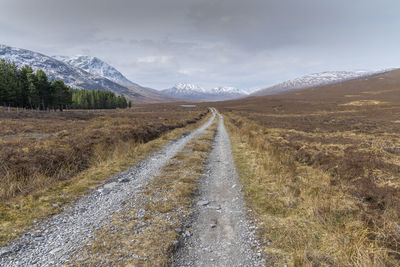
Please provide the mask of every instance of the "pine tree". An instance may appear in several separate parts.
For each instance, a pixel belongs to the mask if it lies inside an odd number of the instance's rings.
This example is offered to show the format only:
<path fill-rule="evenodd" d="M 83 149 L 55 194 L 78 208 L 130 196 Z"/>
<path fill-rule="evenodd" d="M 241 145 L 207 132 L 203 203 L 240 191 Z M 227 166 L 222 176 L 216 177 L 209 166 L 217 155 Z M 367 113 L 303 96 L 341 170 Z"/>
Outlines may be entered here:
<path fill-rule="evenodd" d="M 40 108 L 46 110 L 53 100 L 52 98 L 54 93 L 52 89 L 53 89 L 49 81 L 45 72 L 39 69 L 36 73 L 36 88 L 37 88 L 40 100 Z"/>
<path fill-rule="evenodd" d="M 1 104 L 5 105 L 8 98 L 8 91 L 6 85 L 6 63 L 4 59 L 1 59 L 0 62 L 0 106 Z"/>
<path fill-rule="evenodd" d="M 8 105 L 16 106 L 18 103 L 18 93 L 19 89 L 18 78 L 18 72 L 17 67 L 14 62 L 13 62 L 6 64 L 5 73 L 5 84 L 7 92 L 7 98 L 6 100 Z"/>
<path fill-rule="evenodd" d="M 26 65 L 19 70 L 18 75 L 18 89 L 16 93 L 17 102 L 18 102 L 17 106 L 27 107 L 30 103 L 30 81 L 27 79 L 30 79 L 29 74 L 32 74 L 33 72 L 32 68 Z"/>
<path fill-rule="evenodd" d="M 72 104 L 71 97 L 72 99 L 71 93 L 68 87 L 61 81 L 62 80 L 52 81 L 51 86 L 54 91 L 54 96 L 53 100 L 54 108 L 56 109 L 58 108 L 61 112 L 68 105 Z"/>

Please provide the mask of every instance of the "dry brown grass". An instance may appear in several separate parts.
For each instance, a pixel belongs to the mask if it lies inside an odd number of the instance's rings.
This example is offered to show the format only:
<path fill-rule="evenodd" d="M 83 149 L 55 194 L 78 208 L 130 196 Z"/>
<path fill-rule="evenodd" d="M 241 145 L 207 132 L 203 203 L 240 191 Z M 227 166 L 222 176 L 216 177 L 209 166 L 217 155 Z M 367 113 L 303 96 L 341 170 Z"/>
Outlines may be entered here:
<path fill-rule="evenodd" d="M 152 106 L 145 110 L 122 110 L 100 111 L 42 112 L 28 111 L 16 113 L 12 112 L 0 111 L 0 199 L 1 203 L 19 195 L 25 195 L 70 178 L 91 166 L 94 161 L 103 160 L 107 156 L 107 151 L 116 147 L 123 143 L 144 143 L 154 139 L 166 132 L 175 128 L 183 127 L 198 120 L 205 110 L 188 111 L 183 108 L 172 106 L 167 110 L 161 105 L 156 107 Z"/>
<path fill-rule="evenodd" d="M 19 164 L 10 164 L 11 160 L 7 161 L 8 166 L 13 166 L 16 171 L 9 171 L 13 168 L 3 168 L 2 171 L 8 171 L 2 177 L 0 190 L 4 199 L 0 202 L 0 245 L 5 244 L 20 234 L 35 221 L 42 219 L 61 210 L 65 204 L 72 201 L 97 186 L 112 175 L 125 169 L 159 149 L 169 141 L 185 132 L 199 126 L 205 119 L 198 121 L 201 111 L 189 112 L 183 109 L 176 111 L 172 108 L 174 118 L 170 117 L 169 112 L 161 110 L 160 112 L 136 111 L 117 111 L 109 113 L 105 112 L 94 115 L 90 113 L 88 121 L 78 122 L 79 126 L 62 131 L 61 134 L 51 135 L 54 139 L 43 138 L 42 142 L 32 143 L 32 139 L 20 141 L 20 149 L 15 149 L 9 139 L 1 139 L 3 143 L 0 147 L 7 150 L 7 144 L 15 156 L 11 157 Z M 41 125 L 50 131 L 62 129 L 62 123 L 68 126 L 69 121 L 64 116 L 70 117 L 87 115 L 76 112 L 72 114 L 38 114 L 45 121 L 32 123 L 31 128 L 41 129 Z M 83 157 L 75 156 L 55 164 L 50 155 L 56 155 L 69 158 L 65 155 L 75 144 Z M 32 146 L 40 147 L 40 150 L 35 150 L 38 154 L 33 154 L 33 158 L 27 158 L 20 154 L 30 150 Z M 48 165 L 49 172 L 41 172 L 38 160 L 49 161 Z M 28 177 L 11 175 L 20 169 L 16 166 L 21 166 L 27 170 Z M 73 165 L 79 164 L 84 157 L 88 163 L 78 167 Z M 93 128 L 98 138 L 88 137 L 87 133 L 93 133 Z M 65 131 L 70 132 L 68 141 L 64 141 Z M 62 116 L 59 122 L 55 122 L 54 116 Z M 28 122 L 23 119 L 14 122 L 23 124 Z M 9 194 L 18 190 L 25 194 Z M 171 123 L 165 125 L 160 122 L 167 122 Z M 25 116 L 35 116 L 30 113 Z M 149 121 L 145 123 L 146 115 Z M 50 125 L 53 121 L 57 125 Z M 34 163 L 38 163 L 36 169 Z M 29 166 L 34 166 L 31 170 Z"/>
<path fill-rule="evenodd" d="M 363 134 L 333 132 L 323 134 L 262 126 L 251 120 L 229 113 L 227 123 L 232 138 L 235 161 L 238 167 L 248 203 L 262 223 L 259 232 L 261 238 L 266 242 L 264 247 L 266 254 L 271 256 L 271 265 L 287 263 L 291 266 L 397 266 L 399 262 L 400 242 L 400 207 L 399 188 L 400 182 L 397 177 L 400 169 L 393 162 L 400 163 L 399 158 L 382 150 L 395 144 L 399 140 L 398 136 L 384 134 L 378 138 Z M 364 142 L 370 144 L 368 148 L 361 146 Z"/>
<path fill-rule="evenodd" d="M 167 266 L 170 262 L 171 253 L 176 249 L 180 237 L 175 228 L 180 228 L 185 231 L 184 223 L 189 217 L 193 207 L 192 202 L 196 195 L 197 183 L 203 172 L 205 162 L 209 153 L 216 128 L 216 122 L 209 128 L 207 133 L 192 141 L 173 159 L 169 162 L 155 178 L 148 182 L 143 191 L 124 205 L 124 210 L 113 216 L 111 223 L 99 230 L 91 244 L 75 255 L 70 265 L 86 265 L 93 266 L 97 265 L 128 266 Z"/>
<path fill-rule="evenodd" d="M 359 100 L 355 101 L 349 102 L 341 105 L 346 106 L 357 106 L 374 105 L 378 105 L 387 104 L 387 102 L 384 102 L 376 100 Z"/>

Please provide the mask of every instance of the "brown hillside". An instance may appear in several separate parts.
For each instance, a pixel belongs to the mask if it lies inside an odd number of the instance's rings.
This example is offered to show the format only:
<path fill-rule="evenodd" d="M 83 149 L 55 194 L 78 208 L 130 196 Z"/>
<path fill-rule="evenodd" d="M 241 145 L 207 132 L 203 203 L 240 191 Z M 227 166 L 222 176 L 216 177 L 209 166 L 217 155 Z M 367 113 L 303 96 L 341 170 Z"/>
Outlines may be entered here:
<path fill-rule="evenodd" d="M 284 94 L 256 97 L 251 97 L 234 101 L 225 101 L 218 104 L 222 107 L 234 107 L 241 110 L 264 111 L 269 108 L 273 111 L 279 110 L 281 114 L 283 110 L 279 109 L 280 105 L 285 106 L 285 111 L 292 111 L 298 113 L 305 113 L 319 106 L 322 110 L 333 108 L 328 104 L 346 103 L 357 100 L 374 100 L 391 103 L 391 104 L 400 103 L 400 70 L 397 70 L 367 78 L 348 81 L 336 84 L 322 86 Z M 296 102 L 297 106 L 291 106 Z M 291 104 L 287 107 L 285 104 Z M 308 107 L 311 103 L 312 107 Z"/>

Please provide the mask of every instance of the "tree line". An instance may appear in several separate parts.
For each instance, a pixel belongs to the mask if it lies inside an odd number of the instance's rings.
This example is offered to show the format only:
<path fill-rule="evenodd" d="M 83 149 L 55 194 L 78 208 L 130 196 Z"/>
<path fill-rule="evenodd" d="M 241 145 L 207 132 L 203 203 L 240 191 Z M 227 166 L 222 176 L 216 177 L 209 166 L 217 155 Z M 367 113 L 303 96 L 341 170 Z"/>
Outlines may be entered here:
<path fill-rule="evenodd" d="M 131 107 L 131 101 L 128 102 L 124 96 L 116 96 L 113 92 L 101 90 L 89 90 L 71 89 L 72 95 L 72 101 L 71 108 L 76 109 L 103 109 L 124 108 Z"/>
<path fill-rule="evenodd" d="M 49 79 L 43 70 L 37 70 L 35 73 L 30 66 L 26 65 L 19 69 L 14 62 L 6 61 L 2 59 L 0 62 L 0 105 L 33 109 L 47 110 L 52 109 L 57 109 L 62 110 L 66 108 L 77 109 L 102 109 L 125 108 L 131 106 L 131 102 L 126 100 L 125 96 L 116 96 L 113 92 L 101 90 L 94 90 L 74 89 L 66 85 L 60 80 Z"/>

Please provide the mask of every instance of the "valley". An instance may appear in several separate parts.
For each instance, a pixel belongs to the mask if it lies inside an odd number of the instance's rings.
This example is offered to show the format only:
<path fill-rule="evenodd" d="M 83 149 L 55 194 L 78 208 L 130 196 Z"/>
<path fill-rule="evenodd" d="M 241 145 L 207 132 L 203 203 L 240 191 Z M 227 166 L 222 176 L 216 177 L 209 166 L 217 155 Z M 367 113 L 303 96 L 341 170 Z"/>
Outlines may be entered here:
<path fill-rule="evenodd" d="M 20 0 L 0 2 L 0 250 L 0 267 L 100 266 L 202 267 L 400 267 L 400 85 L 399 20 L 400 0 L 356 1 L 275 0 L 263 1 L 220 0 L 79 1 Z"/>
<path fill-rule="evenodd" d="M 207 89 L 191 84 L 180 83 L 169 89 L 160 91 L 143 88 L 125 78 L 119 71 L 97 58 L 88 56 L 51 58 L 30 52 L 13 49 L 12 58 L 47 70 L 50 77 L 59 78 L 73 86 L 88 86 L 69 79 L 47 66 L 54 60 L 59 65 L 88 77 L 96 77 L 93 86 L 109 90 L 93 90 L 72 89 L 60 81 L 43 82 L 46 73 L 25 67 L 15 71 L 16 77 L 11 79 L 15 64 L 3 61 L 4 69 L 1 91 L 5 106 L 0 108 L 0 160 L 1 164 L 0 195 L 0 264 L 6 266 L 45 265 L 109 265 L 194 266 L 257 266 L 280 265 L 301 266 L 395 266 L 399 260 L 400 185 L 398 179 L 400 169 L 398 147 L 399 137 L 400 70 L 361 73 L 335 72 L 309 75 L 250 94 L 232 87 L 219 87 Z M 16 83 L 17 95 L 9 88 Z M 57 99 L 61 91 L 66 97 Z M 110 83 L 125 89 L 117 90 Z M 124 96 L 135 101 L 128 103 Z"/>

